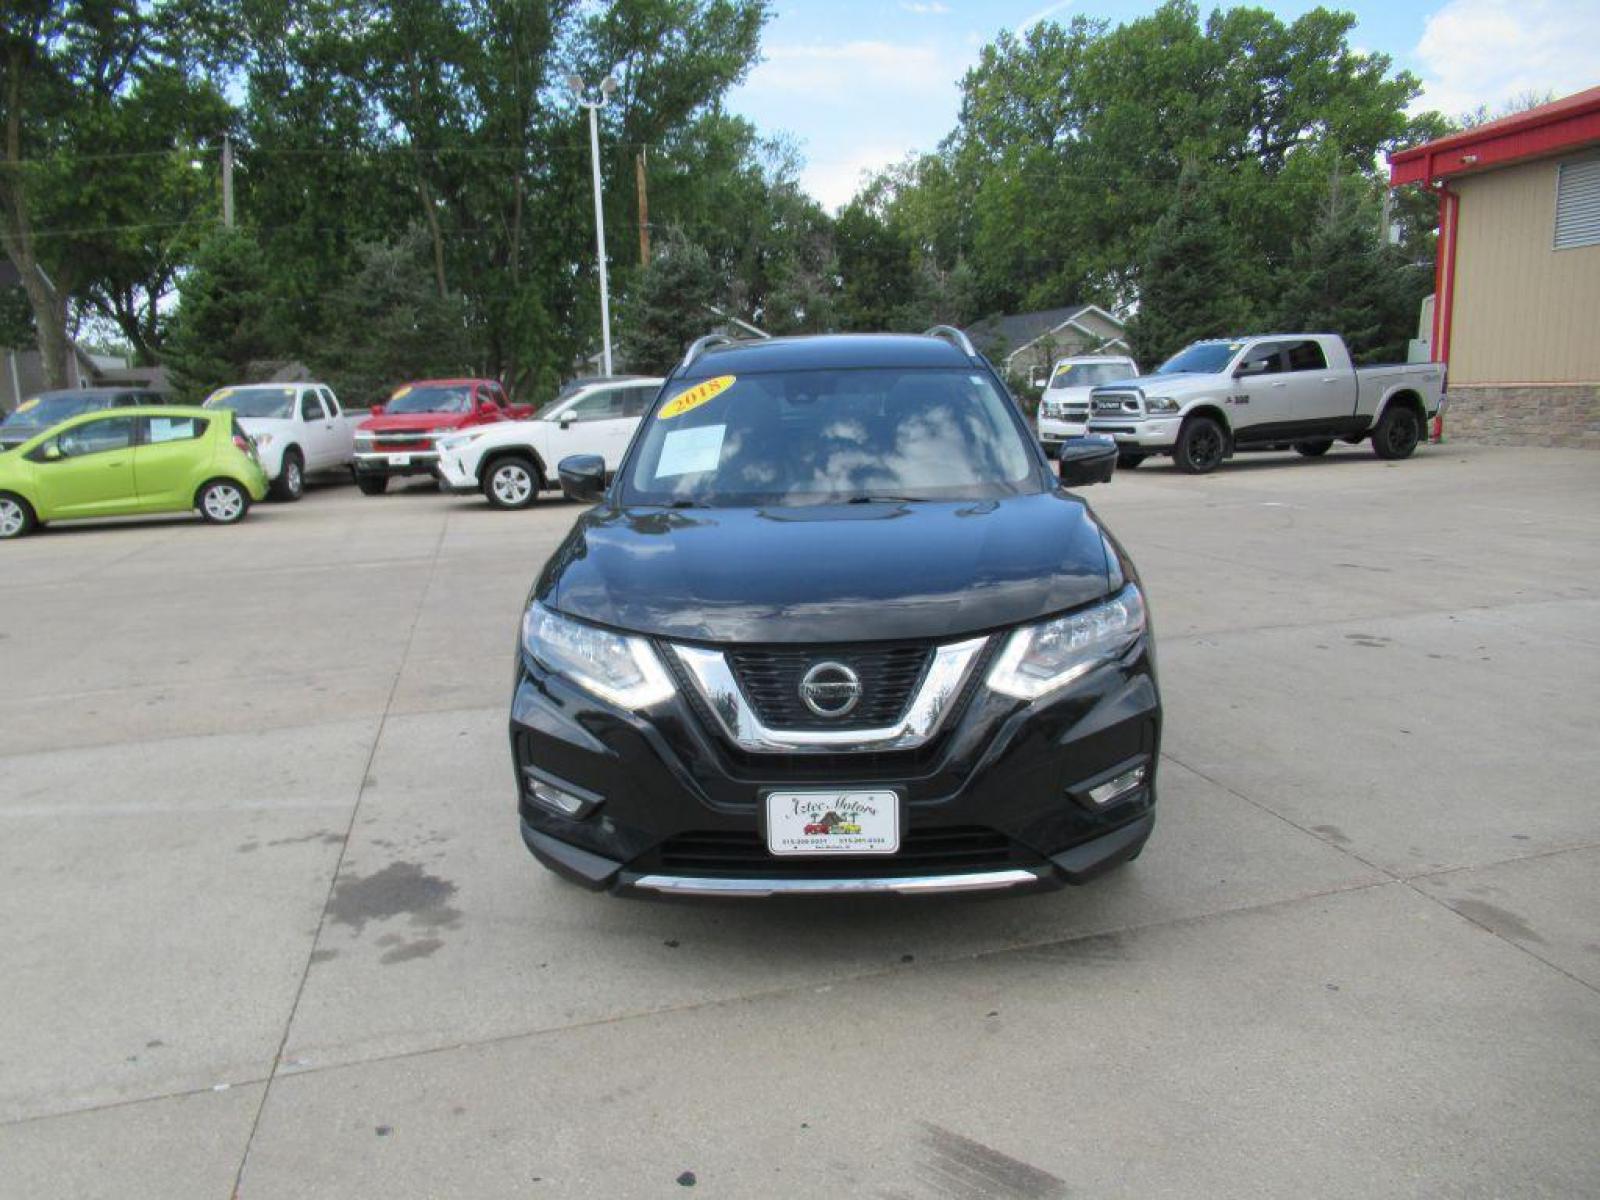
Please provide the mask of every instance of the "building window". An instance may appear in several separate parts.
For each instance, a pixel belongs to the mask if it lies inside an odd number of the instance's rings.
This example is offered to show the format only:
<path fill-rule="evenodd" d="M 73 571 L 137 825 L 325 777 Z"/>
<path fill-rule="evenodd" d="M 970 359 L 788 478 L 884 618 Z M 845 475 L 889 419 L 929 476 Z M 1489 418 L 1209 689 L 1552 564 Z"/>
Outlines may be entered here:
<path fill-rule="evenodd" d="M 1583 161 L 1561 163 L 1558 168 L 1554 249 L 1559 250 L 1600 244 L 1600 157 Z"/>

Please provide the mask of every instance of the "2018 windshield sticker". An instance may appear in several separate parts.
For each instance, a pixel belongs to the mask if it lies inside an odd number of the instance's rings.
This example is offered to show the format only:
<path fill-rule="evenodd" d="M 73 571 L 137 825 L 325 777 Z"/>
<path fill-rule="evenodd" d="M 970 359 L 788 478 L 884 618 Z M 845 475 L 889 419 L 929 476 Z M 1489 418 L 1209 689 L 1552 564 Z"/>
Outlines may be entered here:
<path fill-rule="evenodd" d="M 24 413 L 38 406 L 41 401 L 36 397 L 25 401 L 19 405 L 14 411 L 17 413 Z"/>
<path fill-rule="evenodd" d="M 404 385 L 397 389 L 391 396 L 391 401 L 400 399 L 409 394 L 412 390 L 411 385 Z"/>
<path fill-rule="evenodd" d="M 732 387 L 737 380 L 732 374 L 708 379 L 677 395 L 662 408 L 656 419 L 665 420 L 676 417 L 708 402 Z"/>

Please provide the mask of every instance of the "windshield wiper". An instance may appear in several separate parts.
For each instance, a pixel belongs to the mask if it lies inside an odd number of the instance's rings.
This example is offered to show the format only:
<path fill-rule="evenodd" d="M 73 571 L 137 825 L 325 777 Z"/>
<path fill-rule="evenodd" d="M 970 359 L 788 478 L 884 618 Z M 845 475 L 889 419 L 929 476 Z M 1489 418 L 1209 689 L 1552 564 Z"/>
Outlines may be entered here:
<path fill-rule="evenodd" d="M 916 503 L 925 502 L 923 498 L 918 497 L 883 495 L 860 495 L 849 498 L 845 503 L 852 504 L 885 503 Z"/>

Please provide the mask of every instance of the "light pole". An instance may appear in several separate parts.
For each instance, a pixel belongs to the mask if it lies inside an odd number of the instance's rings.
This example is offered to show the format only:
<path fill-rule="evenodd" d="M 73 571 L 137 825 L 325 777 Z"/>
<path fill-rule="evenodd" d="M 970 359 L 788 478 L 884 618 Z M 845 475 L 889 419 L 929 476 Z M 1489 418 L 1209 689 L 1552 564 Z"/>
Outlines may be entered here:
<path fill-rule="evenodd" d="M 589 94 L 580 75 L 567 75 L 566 81 L 578 104 L 588 110 L 593 173 L 593 186 L 601 303 L 603 354 L 603 371 L 606 376 L 612 375 L 612 363 L 607 266 L 604 231 L 597 114 L 618 87 L 618 81 L 609 74 L 601 82 L 597 93 Z"/>

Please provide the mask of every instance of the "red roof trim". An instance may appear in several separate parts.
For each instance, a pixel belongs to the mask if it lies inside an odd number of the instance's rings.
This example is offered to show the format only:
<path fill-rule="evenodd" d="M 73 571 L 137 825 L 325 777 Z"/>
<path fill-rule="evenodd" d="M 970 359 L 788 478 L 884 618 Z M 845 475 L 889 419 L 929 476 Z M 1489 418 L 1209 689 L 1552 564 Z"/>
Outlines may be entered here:
<path fill-rule="evenodd" d="M 1390 155 L 1390 186 L 1412 183 L 1430 183 L 1438 179 L 1487 169 L 1600 142 L 1600 86 L 1493 122 Z"/>

